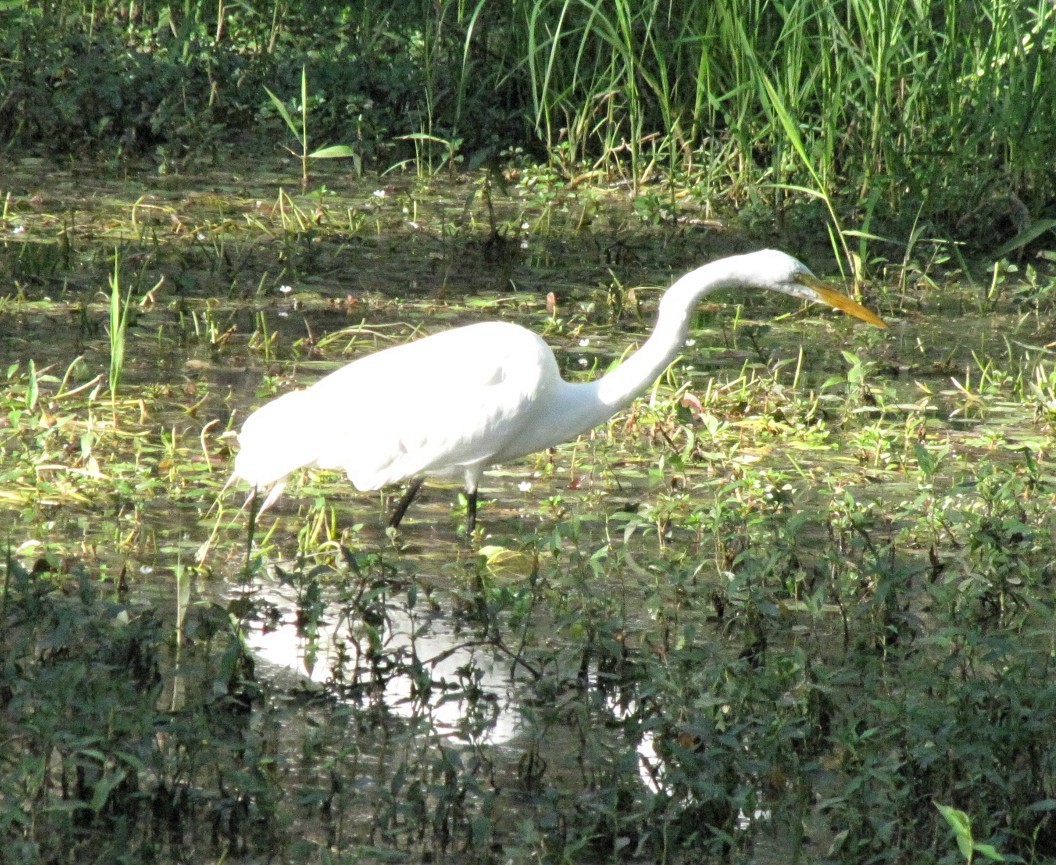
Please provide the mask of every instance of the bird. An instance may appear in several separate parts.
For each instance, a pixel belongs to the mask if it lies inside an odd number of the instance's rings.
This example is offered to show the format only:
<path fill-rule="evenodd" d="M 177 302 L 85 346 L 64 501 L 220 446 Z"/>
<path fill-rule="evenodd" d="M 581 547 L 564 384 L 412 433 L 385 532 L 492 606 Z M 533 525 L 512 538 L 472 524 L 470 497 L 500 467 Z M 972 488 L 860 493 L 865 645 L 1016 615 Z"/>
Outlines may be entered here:
<path fill-rule="evenodd" d="M 250 498 L 262 513 L 279 497 L 290 474 L 303 466 L 344 471 L 357 490 L 370 491 L 405 482 L 407 486 L 388 523 L 397 527 L 426 478 L 458 478 L 465 484 L 467 535 L 475 531 L 478 487 L 485 469 L 571 440 L 608 420 L 651 386 L 671 363 L 686 343 L 692 312 L 701 299 L 719 290 L 770 290 L 835 308 L 880 328 L 888 326 L 879 316 L 816 277 L 804 264 L 782 251 L 767 249 L 710 261 L 679 278 L 661 295 L 654 329 L 640 348 L 600 378 L 580 383 L 563 380 L 552 348 L 535 332 L 514 323 L 493 321 L 452 328 L 355 359 L 306 388 L 281 395 L 250 414 L 241 427 L 231 480 L 241 479 L 251 487 Z"/>

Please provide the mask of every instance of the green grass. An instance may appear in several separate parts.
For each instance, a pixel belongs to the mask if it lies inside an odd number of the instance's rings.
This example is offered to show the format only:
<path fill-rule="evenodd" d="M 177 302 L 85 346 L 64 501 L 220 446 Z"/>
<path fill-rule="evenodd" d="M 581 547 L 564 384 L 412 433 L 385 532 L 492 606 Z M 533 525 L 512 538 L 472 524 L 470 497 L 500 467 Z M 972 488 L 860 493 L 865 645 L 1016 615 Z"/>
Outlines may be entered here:
<path fill-rule="evenodd" d="M 123 293 L 120 280 L 120 254 L 115 249 L 114 256 L 114 271 L 110 279 L 110 303 L 108 332 L 110 347 L 110 357 L 108 382 L 112 403 L 116 403 L 117 392 L 120 385 L 124 367 L 126 340 L 129 318 L 129 308 L 132 297 L 131 291 Z"/>
<path fill-rule="evenodd" d="M 298 148 L 289 150 L 301 163 L 301 188 L 307 188 L 309 180 L 309 164 L 311 160 L 341 158 L 351 158 L 358 163 L 358 154 L 348 145 L 328 145 L 314 149 L 309 147 L 309 95 L 307 73 L 307 67 L 303 66 L 301 72 L 299 110 L 300 117 L 295 120 L 285 103 L 269 89 L 265 88 L 273 106 L 285 123 L 297 142 Z"/>
<path fill-rule="evenodd" d="M 1048 344 L 1056 275 L 1043 259 L 968 276 L 921 244 L 869 296 L 893 327 L 886 333 L 780 299 L 727 295 L 699 308 L 683 359 L 634 407 L 589 437 L 496 471 L 484 483 L 479 547 L 461 538 L 457 488 L 433 486 L 394 537 L 385 532 L 386 495 L 354 493 L 339 476 L 307 472 L 293 479 L 281 506 L 251 526 L 238 491 L 228 491 L 208 560 L 196 563 L 236 446 L 229 435 L 253 406 L 352 357 L 458 323 L 498 316 L 544 333 L 569 377 L 596 375 L 647 331 L 661 286 L 705 257 L 757 241 L 713 224 L 705 202 L 679 198 L 682 225 L 657 216 L 671 201 L 665 186 L 643 187 L 637 204 L 604 187 L 568 188 L 553 171 L 528 170 L 483 202 L 475 178 L 449 186 L 399 178 L 347 188 L 331 164 L 307 194 L 282 192 L 283 174 L 262 183 L 163 178 L 145 200 L 141 182 L 95 177 L 97 196 L 82 197 L 80 175 L 48 172 L 53 198 L 36 198 L 31 177 L 7 201 L 0 268 L 14 290 L 0 307 L 0 508 L 7 531 L 1 609 L 0 828 L 12 861 L 217 859 L 269 855 L 292 861 L 434 860 L 715 862 L 748 859 L 772 843 L 783 861 L 957 862 L 960 846 L 937 802 L 965 815 L 973 847 L 1041 863 L 1056 855 L 1052 816 L 1054 469 L 1051 453 L 1056 372 Z M 285 619 L 328 686 L 292 684 L 245 647 Z M 519 724 L 514 739 L 492 744 L 487 734 L 509 698 Z M 125 324 L 119 387 L 109 388 L 114 309 Z M 485 676 L 490 667 L 517 679 L 510 695 Z M 343 651 L 327 656 L 325 642 L 337 630 Z M 121 240 L 120 289 L 112 254 Z"/>
<path fill-rule="evenodd" d="M 970 15 L 954 0 L 936 5 L 850 0 L 819 5 L 800 1 L 599 3 L 586 0 L 543 0 L 501 5 L 446 0 L 380 8 L 374 3 L 277 7 L 268 14 L 243 6 L 188 3 L 179 17 L 164 3 L 144 2 L 128 13 L 123 4 L 63 0 L 44 9 L 28 4 L 7 10 L 2 46 L 13 61 L 1 73 L 10 101 L 0 137 L 12 151 L 148 160 L 162 173 L 220 164 L 238 153 L 274 161 L 292 133 L 303 180 L 312 157 L 352 154 L 356 173 L 412 165 L 422 178 L 440 168 L 493 171 L 526 153 L 554 168 L 567 183 L 592 178 L 625 183 L 634 195 L 650 180 L 666 179 L 671 204 L 677 191 L 698 190 L 711 206 L 812 233 L 824 225 L 849 277 L 871 278 L 923 237 L 1011 254 L 1051 237 L 1056 78 L 1050 65 L 1056 41 L 1056 13 L 1050 3 L 989 0 Z M 345 142 L 337 148 L 312 149 L 308 141 L 309 114 L 313 139 Z M 286 96 L 301 93 L 292 112 Z"/>

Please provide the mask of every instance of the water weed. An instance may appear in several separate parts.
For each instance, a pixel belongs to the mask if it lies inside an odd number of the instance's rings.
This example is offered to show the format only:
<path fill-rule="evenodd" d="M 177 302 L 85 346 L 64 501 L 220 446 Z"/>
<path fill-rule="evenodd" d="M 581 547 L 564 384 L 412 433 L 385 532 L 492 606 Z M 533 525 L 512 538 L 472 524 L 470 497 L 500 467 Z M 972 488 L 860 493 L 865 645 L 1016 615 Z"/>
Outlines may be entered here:
<path fill-rule="evenodd" d="M 715 221 L 705 204 L 656 185 L 637 206 L 619 189 L 569 187 L 556 171 L 530 170 L 481 196 L 479 177 L 459 182 L 397 173 L 349 188 L 334 163 L 314 167 L 311 193 L 288 192 L 281 173 L 253 185 L 226 172 L 205 183 L 166 175 L 148 194 L 139 180 L 95 178 L 107 194 L 75 196 L 76 178 L 50 173 L 69 205 L 9 197 L 0 263 L 13 288 L 0 308 L 0 506 L 7 526 L 0 687 L 6 736 L 0 830 L 15 862 L 84 858 L 158 861 L 273 856 L 298 861 L 415 857 L 459 861 L 937 861 L 959 855 L 937 801 L 971 814 L 972 843 L 1040 863 L 1056 851 L 1051 819 L 1053 498 L 1051 361 L 1046 346 L 1051 269 L 1043 258 L 973 281 L 926 242 L 862 291 L 880 297 L 896 326 L 879 340 L 815 311 L 732 293 L 698 309 L 680 359 L 633 408 L 585 438 L 503 468 L 482 492 L 482 528 L 466 539 L 456 488 L 436 487 L 398 533 L 384 532 L 385 494 L 358 495 L 330 472 L 299 473 L 276 513 L 239 512 L 246 491 L 224 491 L 242 418 L 255 406 L 370 351 L 483 317 L 516 320 L 545 335 L 567 377 L 594 377 L 647 332 L 661 286 L 685 266 L 757 241 Z M 120 381 L 109 387 L 113 303 L 125 321 Z M 26 238 L 70 248 L 39 255 L 57 268 L 24 269 Z M 193 555 L 217 524 L 208 558 Z"/>
<path fill-rule="evenodd" d="M 117 391 L 121 381 L 125 358 L 125 350 L 131 292 L 122 293 L 120 278 L 120 255 L 115 251 L 114 256 L 114 272 L 110 279 L 110 304 L 109 327 L 110 355 L 109 376 L 108 380 L 112 403 L 116 401 Z"/>
<path fill-rule="evenodd" d="M 309 149 L 309 99 L 307 67 L 302 65 L 300 83 L 300 117 L 296 121 L 284 102 L 270 90 L 265 88 L 273 106 L 297 140 L 298 150 L 289 150 L 301 163 L 301 186 L 306 190 L 309 180 L 308 164 L 311 159 L 352 158 L 358 162 L 358 156 L 352 148 L 346 145 L 329 145 L 314 149 Z"/>

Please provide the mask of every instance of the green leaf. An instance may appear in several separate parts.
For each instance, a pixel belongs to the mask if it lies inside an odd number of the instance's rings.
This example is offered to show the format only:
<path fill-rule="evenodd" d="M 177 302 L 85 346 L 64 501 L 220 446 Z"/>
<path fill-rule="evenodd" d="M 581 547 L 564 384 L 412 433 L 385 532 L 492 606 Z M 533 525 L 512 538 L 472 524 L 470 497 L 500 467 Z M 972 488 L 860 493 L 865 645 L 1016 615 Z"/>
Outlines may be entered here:
<path fill-rule="evenodd" d="M 450 141 L 437 136 L 424 133 L 410 133 L 401 136 L 397 136 L 396 140 L 429 141 L 430 142 L 440 144 L 446 147 L 451 147 Z"/>
<path fill-rule="evenodd" d="M 970 819 L 966 813 L 951 806 L 944 805 L 936 802 L 935 805 L 940 812 L 954 831 L 959 834 L 965 834 L 970 836 L 971 832 Z"/>
<path fill-rule="evenodd" d="M 90 807 L 94 812 L 98 813 L 105 805 L 112 790 L 125 779 L 127 772 L 124 770 L 118 770 L 114 772 L 106 774 L 95 786 Z"/>
<path fill-rule="evenodd" d="M 973 846 L 970 819 L 966 813 L 958 809 L 935 802 L 935 805 L 955 833 L 959 849 L 967 862 L 971 862 L 973 854 Z"/>
<path fill-rule="evenodd" d="M 309 154 L 309 158 L 319 159 L 355 157 L 354 149 L 347 145 L 333 145 L 320 148 Z"/>
<path fill-rule="evenodd" d="M 27 408 L 31 413 L 35 408 L 39 397 L 38 379 L 34 362 L 31 358 L 28 362 L 28 377 L 26 399 L 26 404 Z"/>
<path fill-rule="evenodd" d="M 974 850 L 992 861 L 996 861 L 1001 862 L 1005 861 L 1005 857 L 1001 854 L 990 844 L 975 843 L 974 846 Z"/>
<path fill-rule="evenodd" d="M 294 135 L 300 138 L 300 130 L 283 102 L 268 88 L 264 87 L 276 109 Z"/>
<path fill-rule="evenodd" d="M 1001 246 L 990 255 L 993 260 L 999 260 L 1018 248 L 1024 246 L 1043 234 L 1056 228 L 1056 220 L 1051 218 L 1038 221 Z"/>

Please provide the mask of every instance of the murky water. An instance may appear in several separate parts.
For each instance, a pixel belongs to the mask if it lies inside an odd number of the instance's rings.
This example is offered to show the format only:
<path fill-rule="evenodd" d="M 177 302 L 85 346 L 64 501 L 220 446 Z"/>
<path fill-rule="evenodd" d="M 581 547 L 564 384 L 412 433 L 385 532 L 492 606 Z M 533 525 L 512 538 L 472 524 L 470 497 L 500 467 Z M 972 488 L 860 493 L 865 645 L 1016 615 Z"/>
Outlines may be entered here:
<path fill-rule="evenodd" d="M 0 300 L 0 365 L 11 383 L 0 429 L 0 519 L 18 557 L 76 559 L 174 607 L 197 603 L 245 604 L 255 612 L 242 621 L 259 676 L 278 690 L 316 692 L 345 707 L 384 706 L 391 717 L 429 729 L 428 742 L 492 750 L 507 776 L 531 791 L 543 773 L 585 775 L 586 727 L 602 730 L 597 746 L 612 761 L 620 747 L 644 790 L 682 791 L 668 742 L 701 737 L 657 722 L 623 741 L 617 733 L 644 705 L 624 697 L 611 664 L 623 639 L 644 655 L 665 656 L 652 631 L 669 612 L 640 605 L 640 585 L 670 580 L 658 561 L 696 573 L 715 553 L 699 523 L 658 517 L 664 496 L 689 513 L 680 489 L 701 496 L 723 477 L 775 476 L 797 508 L 824 507 L 831 475 L 865 493 L 884 480 L 889 499 L 918 483 L 887 475 L 910 458 L 889 449 L 942 440 L 990 459 L 1015 461 L 1026 446 L 1043 462 L 1050 434 L 1022 404 L 987 395 L 1008 392 L 977 360 L 1008 344 L 985 332 L 1035 334 L 1037 323 L 1009 308 L 973 322 L 974 344 L 958 341 L 939 322 L 894 311 L 889 335 L 865 336 L 848 321 L 792 316 L 786 301 L 719 297 L 702 308 L 694 337 L 664 393 L 686 386 L 696 440 L 688 443 L 649 396 L 612 430 L 490 472 L 482 486 L 484 539 L 475 550 L 461 537 L 456 488 L 431 486 L 394 538 L 383 531 L 390 494 L 357 493 L 338 478 L 317 476 L 294 485 L 257 531 L 268 557 L 247 582 L 242 493 L 229 491 L 209 558 L 190 591 L 174 575 L 189 567 L 213 529 L 217 497 L 230 470 L 231 430 L 273 393 L 307 383 L 350 358 L 456 324 L 492 318 L 515 320 L 545 335 L 568 376 L 597 374 L 647 333 L 659 287 L 707 258 L 757 245 L 694 215 L 691 203 L 680 226 L 646 225 L 615 198 L 570 191 L 538 196 L 524 189 L 495 199 L 496 224 L 489 225 L 478 187 L 397 181 L 364 186 L 334 174 L 316 197 L 295 195 L 277 178 L 223 176 L 119 181 L 26 172 L 12 196 L 0 239 L 8 291 Z M 110 295 L 115 253 L 132 312 L 118 400 L 108 397 Z M 622 592 L 629 599 L 617 630 L 560 608 L 564 598 L 577 595 L 603 619 Z M 583 635 L 585 648 L 551 646 L 537 635 L 551 625 L 561 634 Z M 870 378 L 852 400 L 854 365 L 846 350 L 861 352 Z M 727 815 L 730 826 L 768 823 L 765 807 Z M 372 558 L 365 575 L 343 564 L 341 547 Z M 551 702 L 542 706 L 537 685 L 552 679 Z"/>

